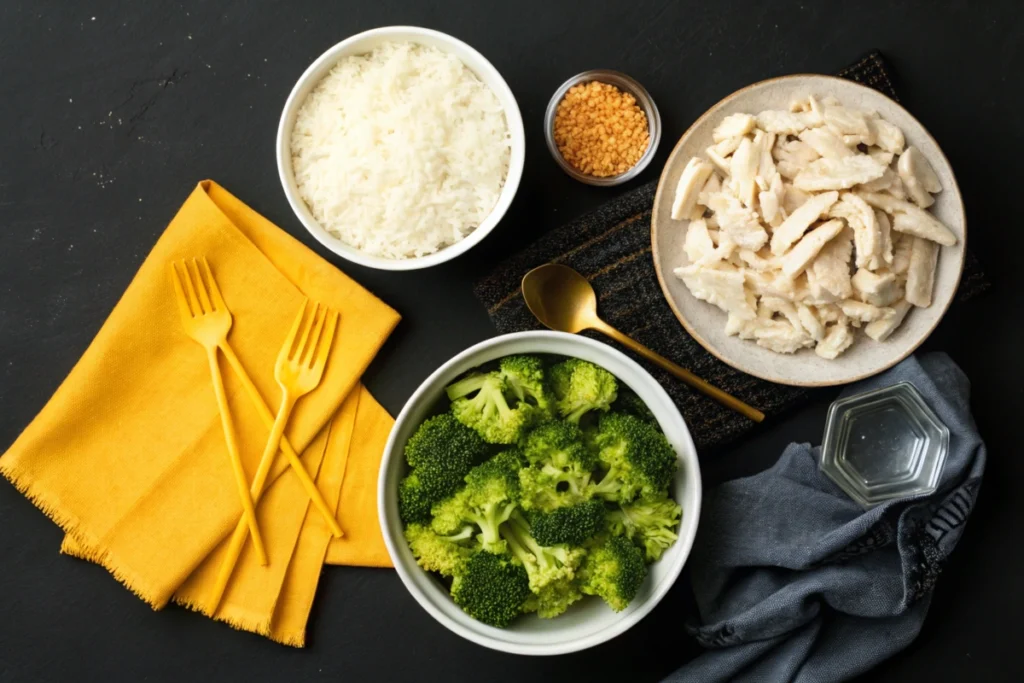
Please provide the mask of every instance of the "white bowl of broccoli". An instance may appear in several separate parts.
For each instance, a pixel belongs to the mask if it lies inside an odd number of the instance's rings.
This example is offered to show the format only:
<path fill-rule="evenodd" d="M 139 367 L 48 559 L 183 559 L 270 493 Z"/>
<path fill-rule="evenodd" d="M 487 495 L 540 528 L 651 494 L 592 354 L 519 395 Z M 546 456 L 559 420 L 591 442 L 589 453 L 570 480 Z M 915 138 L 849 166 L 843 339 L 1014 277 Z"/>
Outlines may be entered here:
<path fill-rule="evenodd" d="M 685 422 L 665 390 L 642 367 L 611 346 L 582 336 L 546 331 L 531 331 L 500 336 L 477 344 L 449 360 L 422 383 L 399 414 L 386 446 L 379 477 L 378 504 L 383 537 L 399 576 L 414 598 L 444 626 L 475 643 L 514 654 L 555 655 L 587 649 L 621 634 L 649 613 L 671 588 L 689 555 L 699 520 L 701 481 L 696 451 Z"/>

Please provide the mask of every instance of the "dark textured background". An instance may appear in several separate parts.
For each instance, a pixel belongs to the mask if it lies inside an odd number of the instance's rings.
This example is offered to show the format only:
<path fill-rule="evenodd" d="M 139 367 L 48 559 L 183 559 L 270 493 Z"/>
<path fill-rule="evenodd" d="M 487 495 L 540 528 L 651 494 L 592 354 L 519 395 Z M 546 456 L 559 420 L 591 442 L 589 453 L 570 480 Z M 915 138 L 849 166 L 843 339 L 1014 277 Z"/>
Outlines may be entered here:
<path fill-rule="evenodd" d="M 994 282 L 991 292 L 954 310 L 927 345 L 953 353 L 974 382 L 974 408 L 992 457 L 977 511 L 939 586 L 925 630 L 911 648 L 866 677 L 866 681 L 1022 680 L 1018 614 L 1024 606 L 1024 553 L 1019 542 L 1024 515 L 1016 492 L 1024 472 L 1018 446 L 1024 403 L 1021 340 L 1024 297 L 1019 281 L 1020 209 L 1016 205 L 1024 143 L 1018 104 L 1024 60 L 1024 18 L 1018 3 L 850 2 L 559 2 L 527 0 L 501 3 L 376 0 L 361 2 L 91 3 L 5 0 L 0 6 L 0 365 L 0 448 L 5 447 L 34 416 L 85 348 L 170 217 L 199 179 L 212 177 L 290 232 L 312 244 L 287 207 L 274 167 L 273 144 L 280 107 L 298 74 L 324 49 L 354 32 L 385 24 L 412 23 L 448 31 L 480 49 L 505 76 L 519 100 L 529 135 L 525 176 L 515 204 L 495 234 L 459 261 L 427 272 L 385 274 L 335 262 L 402 312 L 404 321 L 372 369 L 367 384 L 393 413 L 430 370 L 468 345 L 494 333 L 470 285 L 504 254 L 624 190 L 582 187 L 561 173 L 547 155 L 540 127 L 546 100 L 564 78 L 588 68 L 619 68 L 642 81 L 657 100 L 666 126 L 660 157 L 636 182 L 652 180 L 673 143 L 693 119 L 727 93 L 763 77 L 796 72 L 833 72 L 874 47 L 892 62 L 901 99 L 939 140 L 957 171 L 969 215 L 970 243 Z M 659 607 L 630 632 L 590 653 L 534 660 L 494 653 L 454 637 L 419 608 L 389 570 L 327 568 L 310 622 L 311 647 L 294 651 L 174 608 L 156 615 L 97 567 L 57 555 L 60 532 L 8 484 L 0 485 L 0 681 L 179 680 L 492 680 L 497 681 L 656 680 L 698 651 L 680 625 L 692 613 L 688 584 L 681 580 Z M 737 448 L 701 454 L 707 483 L 762 469 L 792 440 L 818 440 L 831 391 L 822 391 L 799 413 L 760 428 Z"/>

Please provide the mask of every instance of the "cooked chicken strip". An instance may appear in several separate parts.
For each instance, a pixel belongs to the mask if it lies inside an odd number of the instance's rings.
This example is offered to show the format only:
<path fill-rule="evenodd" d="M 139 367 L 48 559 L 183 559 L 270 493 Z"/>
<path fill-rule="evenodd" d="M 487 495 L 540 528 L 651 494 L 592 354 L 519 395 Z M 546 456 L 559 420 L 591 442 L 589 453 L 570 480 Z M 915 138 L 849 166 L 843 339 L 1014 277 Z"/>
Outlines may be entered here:
<path fill-rule="evenodd" d="M 767 110 L 758 114 L 756 118 L 758 127 L 767 132 L 788 135 L 795 135 L 807 128 L 821 125 L 820 117 L 813 111 L 796 113 L 778 110 Z"/>
<path fill-rule="evenodd" d="M 830 158 L 840 158 L 854 155 L 855 151 L 846 146 L 840 138 L 826 127 L 806 129 L 799 134 L 799 139 L 814 149 L 821 157 Z"/>
<path fill-rule="evenodd" d="M 896 126 L 880 118 L 872 118 L 868 120 L 868 124 L 872 131 L 874 136 L 875 144 L 885 152 L 891 154 L 898 154 L 904 151 L 905 140 L 902 131 Z"/>
<path fill-rule="evenodd" d="M 835 299 L 846 299 L 853 295 L 853 289 L 851 281 L 850 263 L 853 246 L 852 230 L 846 229 L 835 238 L 826 244 L 807 270 L 807 275 L 812 288 L 820 288 L 827 292 Z"/>
<path fill-rule="evenodd" d="M 753 320 L 756 316 L 755 302 L 753 296 L 748 293 L 744 286 L 744 277 L 741 272 L 733 270 L 719 270 L 711 268 L 690 266 L 675 269 L 675 273 L 686 285 L 695 297 L 717 306 L 723 310 L 742 319 Z"/>
<path fill-rule="evenodd" d="M 894 305 L 889 309 L 893 312 L 880 320 L 871 323 L 865 326 L 864 331 L 866 335 L 876 341 L 880 342 L 884 341 L 897 329 L 904 319 L 908 311 L 912 308 L 912 304 L 904 300 L 892 304 Z"/>
<path fill-rule="evenodd" d="M 880 164 L 887 167 L 890 165 L 895 156 L 894 153 L 886 151 L 876 147 L 873 147 L 868 150 L 868 155 Z"/>
<path fill-rule="evenodd" d="M 784 187 L 783 194 L 783 198 L 782 207 L 785 212 L 790 215 L 793 213 L 809 199 L 811 195 L 788 184 Z"/>
<path fill-rule="evenodd" d="M 893 169 L 886 167 L 882 176 L 874 180 L 858 185 L 856 189 L 858 191 L 870 192 L 874 193 L 878 192 L 882 192 L 889 189 L 895 182 L 899 182 L 899 176 Z"/>
<path fill-rule="evenodd" d="M 867 144 L 874 144 L 872 131 L 868 124 L 866 115 L 859 111 L 840 106 L 825 106 L 823 117 L 825 126 L 838 136 L 851 135 L 859 136 Z"/>
<path fill-rule="evenodd" d="M 751 209 L 755 208 L 756 192 L 755 178 L 760 160 L 760 152 L 759 145 L 755 145 L 749 138 L 744 138 L 731 158 L 730 171 L 730 177 L 737 195 L 744 205 Z M 763 141 L 763 133 L 758 131 L 761 136 Z"/>
<path fill-rule="evenodd" d="M 957 242 L 956 236 L 944 225 L 930 214 L 915 206 L 911 205 L 908 207 L 896 212 L 893 217 L 892 228 L 897 231 L 909 234 L 939 243 L 945 246 L 954 246 Z"/>
<path fill-rule="evenodd" d="M 710 194 L 708 201 L 708 206 L 714 213 L 722 231 L 727 232 L 740 249 L 759 250 L 768 240 L 768 234 L 758 219 L 757 213 L 746 207 L 736 198 L 724 192 Z"/>
<path fill-rule="evenodd" d="M 848 325 L 841 323 L 837 323 L 828 327 L 824 338 L 815 346 L 815 353 L 820 357 L 831 360 L 835 359 L 852 345 L 854 337 Z"/>
<path fill-rule="evenodd" d="M 700 261 L 706 255 L 714 251 L 715 247 L 708 232 L 706 221 L 702 220 L 693 220 L 688 225 L 684 242 L 683 249 L 689 261 L 693 263 Z"/>
<path fill-rule="evenodd" d="M 711 174 L 713 170 L 712 166 L 697 157 L 693 157 L 684 168 L 677 185 L 671 212 L 671 219 L 678 220 L 689 218 L 697 202 L 697 196 Z"/>
<path fill-rule="evenodd" d="M 718 175 L 713 172 L 708 178 L 700 192 L 698 194 L 697 204 L 701 206 L 707 207 L 709 195 L 722 191 L 722 186 L 721 181 Z"/>
<path fill-rule="evenodd" d="M 736 113 L 725 117 L 717 127 L 713 130 L 712 135 L 714 142 L 720 142 L 726 139 L 745 135 L 749 133 L 753 130 L 755 123 L 755 118 L 749 114 L 741 113 Z"/>
<path fill-rule="evenodd" d="M 861 154 L 842 158 L 823 158 L 811 163 L 808 167 L 794 178 L 794 184 L 797 188 L 808 191 L 816 191 L 848 189 L 856 185 L 882 177 L 886 169 L 869 156 Z"/>
<path fill-rule="evenodd" d="M 941 191 L 942 187 L 936 174 L 927 160 L 916 147 L 911 146 L 900 156 L 897 166 L 899 174 L 907 193 L 914 202 L 922 208 L 926 208 L 935 203 L 931 193 Z"/>
<path fill-rule="evenodd" d="M 802 238 L 781 260 L 781 269 L 786 276 L 794 278 L 802 272 L 814 259 L 825 245 L 842 231 L 845 226 L 843 220 L 831 220 L 814 229 Z"/>
<path fill-rule="evenodd" d="M 815 341 L 821 341 L 825 335 L 825 328 L 811 308 L 804 304 L 798 304 L 797 309 L 798 317 L 802 326 Z"/>
<path fill-rule="evenodd" d="M 927 307 L 931 305 L 939 247 L 937 243 L 919 237 L 915 237 L 907 272 L 906 295 L 906 300 L 918 307 Z"/>
<path fill-rule="evenodd" d="M 774 255 L 781 256 L 795 243 L 800 239 L 811 225 L 821 217 L 826 214 L 839 197 L 839 193 L 832 191 L 813 196 L 794 211 L 788 217 L 775 231 L 771 240 L 771 250 Z"/>
<path fill-rule="evenodd" d="M 730 172 L 730 161 L 716 150 L 715 146 L 710 146 L 705 151 L 705 155 L 723 175 L 723 176 L 728 177 Z"/>
<path fill-rule="evenodd" d="M 840 308 L 851 319 L 856 320 L 862 323 L 869 323 L 881 319 L 887 315 L 891 309 L 880 307 L 867 303 L 851 299 L 840 302 Z"/>
<path fill-rule="evenodd" d="M 853 275 L 851 280 L 856 296 L 863 302 L 879 307 L 888 306 L 903 296 L 903 292 L 894 273 L 878 273 L 862 268 Z"/>
<path fill-rule="evenodd" d="M 873 209 L 879 230 L 881 241 L 880 254 L 872 258 L 867 267 L 872 270 L 877 270 L 883 267 L 891 265 L 893 261 L 893 250 L 891 224 L 887 214 L 879 209 Z"/>
<path fill-rule="evenodd" d="M 894 231 L 892 234 L 893 240 L 893 258 L 890 271 L 897 275 L 904 275 L 909 267 L 911 253 L 912 253 L 915 237 Z"/>
<path fill-rule="evenodd" d="M 717 143 L 712 147 L 716 152 L 724 158 L 730 156 L 738 147 L 745 138 L 744 136 L 738 136 L 729 138 Z"/>
<path fill-rule="evenodd" d="M 874 258 L 881 255 L 881 234 L 873 209 L 862 199 L 852 192 L 843 192 L 839 201 L 834 204 L 829 211 L 828 216 L 832 218 L 841 218 L 845 219 L 853 231 L 856 254 L 855 266 L 864 268 Z"/>

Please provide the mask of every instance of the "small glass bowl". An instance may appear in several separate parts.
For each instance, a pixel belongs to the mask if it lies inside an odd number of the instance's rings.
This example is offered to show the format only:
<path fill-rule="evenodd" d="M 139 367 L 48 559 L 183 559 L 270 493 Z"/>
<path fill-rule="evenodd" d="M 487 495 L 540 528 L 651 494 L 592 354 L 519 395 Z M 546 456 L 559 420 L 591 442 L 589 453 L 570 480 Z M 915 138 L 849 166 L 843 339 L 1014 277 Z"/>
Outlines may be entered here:
<path fill-rule="evenodd" d="M 647 167 L 653 158 L 660 140 L 662 123 L 659 112 L 651 96 L 640 83 L 623 73 L 611 70 L 598 69 L 584 72 L 570 78 L 557 89 L 548 104 L 545 116 L 545 134 L 548 148 L 552 156 L 564 172 L 580 182 L 596 186 L 615 186 L 626 182 L 636 177 Z M 615 176 L 599 177 L 581 173 L 565 160 L 554 141 L 554 123 L 558 105 L 571 87 L 581 83 L 596 81 L 609 84 L 633 95 L 646 116 L 649 130 L 649 143 L 647 149 L 640 159 L 629 169 L 623 173 Z"/>
<path fill-rule="evenodd" d="M 821 451 L 820 470 L 864 508 L 869 508 L 887 500 L 928 495 L 936 490 L 948 452 L 949 430 L 928 406 L 913 384 L 903 382 L 891 386 L 837 400 L 830 407 Z"/>

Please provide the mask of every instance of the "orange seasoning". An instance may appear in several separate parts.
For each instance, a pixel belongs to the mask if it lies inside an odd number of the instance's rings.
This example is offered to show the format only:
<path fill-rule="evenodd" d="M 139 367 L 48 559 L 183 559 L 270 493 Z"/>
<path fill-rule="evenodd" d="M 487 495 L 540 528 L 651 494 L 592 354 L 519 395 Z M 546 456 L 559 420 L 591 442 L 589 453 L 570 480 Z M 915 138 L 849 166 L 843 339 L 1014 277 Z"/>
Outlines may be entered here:
<path fill-rule="evenodd" d="M 597 80 L 572 86 L 558 105 L 554 122 L 554 140 L 564 159 L 579 172 L 598 177 L 614 176 L 626 172 L 640 160 L 649 145 L 648 119 L 632 94 L 627 93 L 612 85 Z"/>

